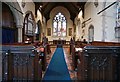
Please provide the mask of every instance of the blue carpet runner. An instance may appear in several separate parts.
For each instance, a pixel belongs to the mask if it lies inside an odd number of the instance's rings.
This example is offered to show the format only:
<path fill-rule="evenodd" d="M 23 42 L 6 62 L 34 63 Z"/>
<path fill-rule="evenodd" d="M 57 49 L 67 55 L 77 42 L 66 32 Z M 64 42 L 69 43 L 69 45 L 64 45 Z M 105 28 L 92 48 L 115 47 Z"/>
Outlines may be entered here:
<path fill-rule="evenodd" d="M 61 82 L 65 81 L 69 82 L 67 81 L 72 82 L 71 78 L 70 77 L 69 73 L 65 60 L 64 55 L 63 48 L 56 48 L 56 51 L 54 53 L 49 65 L 47 70 L 43 78 L 42 82 L 44 82 L 52 80 L 56 82 L 60 81 Z"/>

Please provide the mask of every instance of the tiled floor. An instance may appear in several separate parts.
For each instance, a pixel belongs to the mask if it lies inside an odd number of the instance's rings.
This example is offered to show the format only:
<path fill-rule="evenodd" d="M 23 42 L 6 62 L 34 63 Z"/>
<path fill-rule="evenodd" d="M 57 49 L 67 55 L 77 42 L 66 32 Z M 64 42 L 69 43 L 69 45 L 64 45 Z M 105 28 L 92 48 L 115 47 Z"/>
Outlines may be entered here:
<path fill-rule="evenodd" d="M 69 46 L 63 46 L 65 58 L 68 68 L 70 76 L 72 80 L 76 80 L 77 79 L 76 72 L 73 70 L 72 57 L 69 52 L 71 52 L 69 50 Z M 47 64 L 48 66 L 53 55 L 56 48 L 56 46 L 51 46 L 51 53 L 47 55 Z M 43 77 L 44 75 L 45 71 L 44 73 L 43 71 Z"/>
<path fill-rule="evenodd" d="M 54 53 L 56 48 L 56 46 L 51 46 L 51 53 L 47 55 L 47 66 L 48 66 Z"/>
<path fill-rule="evenodd" d="M 47 69 L 48 67 L 48 66 L 54 53 L 56 48 L 56 46 L 52 46 L 50 47 L 51 49 L 51 53 L 47 55 Z M 42 74 L 42 76 L 43 78 L 46 71 L 43 71 Z"/>
<path fill-rule="evenodd" d="M 73 69 L 72 56 L 70 55 L 70 51 L 69 46 L 63 46 L 65 58 L 68 68 L 70 76 L 72 80 L 76 80 L 77 78 L 76 73 Z"/>

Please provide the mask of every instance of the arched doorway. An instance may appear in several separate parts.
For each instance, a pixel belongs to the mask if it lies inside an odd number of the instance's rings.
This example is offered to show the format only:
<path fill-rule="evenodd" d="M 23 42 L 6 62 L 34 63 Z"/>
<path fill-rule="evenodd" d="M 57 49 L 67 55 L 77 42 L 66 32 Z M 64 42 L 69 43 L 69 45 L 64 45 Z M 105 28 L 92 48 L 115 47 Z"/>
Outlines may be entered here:
<path fill-rule="evenodd" d="M 88 41 L 90 42 L 94 41 L 94 26 L 92 25 L 91 24 L 88 30 Z"/>
<path fill-rule="evenodd" d="M 16 26 L 16 21 L 14 16 L 8 5 L 4 3 L 2 3 L 2 44 L 9 43 L 13 43 L 17 42 L 18 38 L 18 36 L 17 38 L 18 34 Z"/>
<path fill-rule="evenodd" d="M 34 42 L 35 28 L 35 20 L 33 15 L 31 11 L 28 11 L 25 16 L 24 21 L 23 25 L 24 23 L 23 27 L 23 42 L 28 41 L 30 41 L 32 44 Z"/>

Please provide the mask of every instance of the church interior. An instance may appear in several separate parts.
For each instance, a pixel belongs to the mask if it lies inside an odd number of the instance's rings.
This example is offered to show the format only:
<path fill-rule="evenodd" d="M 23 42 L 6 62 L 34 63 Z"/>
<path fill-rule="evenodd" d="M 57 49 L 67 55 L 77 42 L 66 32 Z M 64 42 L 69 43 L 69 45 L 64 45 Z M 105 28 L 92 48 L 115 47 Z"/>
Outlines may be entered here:
<path fill-rule="evenodd" d="M 86 0 L 82 1 L 76 0 L 63 1 L 55 0 L 57 1 L 49 0 L 13 0 L 9 1 L 5 0 L 0 2 L 0 17 L 1 21 L 0 26 L 1 26 L 0 31 L 0 72 L 0 81 L 21 81 L 35 81 L 46 82 L 53 81 L 57 82 L 58 81 L 63 82 L 61 81 L 80 82 L 84 81 L 87 82 L 120 82 L 120 1 L 118 0 Z"/>

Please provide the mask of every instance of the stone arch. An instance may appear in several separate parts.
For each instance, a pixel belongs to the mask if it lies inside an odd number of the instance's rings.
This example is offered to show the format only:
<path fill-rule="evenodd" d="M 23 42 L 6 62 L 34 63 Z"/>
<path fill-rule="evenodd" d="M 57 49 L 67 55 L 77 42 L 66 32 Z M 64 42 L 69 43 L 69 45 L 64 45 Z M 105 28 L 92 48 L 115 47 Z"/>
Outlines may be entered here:
<path fill-rule="evenodd" d="M 50 18 L 53 18 L 56 14 L 60 12 L 64 14 L 67 19 L 70 18 L 70 14 L 68 10 L 67 9 L 67 8 L 60 6 L 56 6 L 58 7 L 53 8 L 51 12 L 50 13 Z"/>
<path fill-rule="evenodd" d="M 53 19 L 56 14 L 60 12 L 63 14 L 64 14 L 65 18 L 66 16 L 66 22 L 67 20 L 66 25 L 67 23 L 66 28 L 66 37 L 62 37 L 61 35 L 61 39 L 65 39 L 68 40 L 72 37 L 70 36 L 69 35 L 69 28 L 73 28 L 74 30 L 73 26 L 74 28 L 73 23 L 73 22 L 70 18 L 70 12 L 67 10 L 68 9 L 62 6 L 58 6 L 54 8 L 51 10 L 49 17 L 50 15 L 50 18 L 47 22 L 47 28 L 51 28 L 51 36 L 49 36 L 47 37 L 51 40 L 55 39 L 59 39 L 59 37 L 53 37 L 53 28 L 52 30 L 53 24 Z M 73 34 L 73 31 L 72 32 Z M 51 39 L 51 37 L 52 37 L 52 38 Z"/>
<path fill-rule="evenodd" d="M 12 11 L 8 4 L 7 4 L 3 2 L 2 5 L 2 41 L 3 45 L 5 43 L 13 43 L 18 42 L 18 35 L 17 37 L 18 33 L 16 26 L 16 19 L 14 15 L 14 11 L 13 13 Z"/>
<path fill-rule="evenodd" d="M 23 13 L 21 12 L 23 12 L 21 8 L 19 3 L 17 2 L 8 2 L 10 3 L 6 3 L 10 8 L 13 13 L 15 19 L 16 25 L 16 27 L 18 31 L 17 38 L 18 36 L 18 42 L 22 42 L 22 36 L 23 38 L 22 34 L 23 22 Z"/>
<path fill-rule="evenodd" d="M 11 2 L 7 3 L 9 6 L 11 10 L 12 11 L 15 18 L 17 28 L 19 28 L 23 27 L 23 15 L 22 11 L 18 2 Z M 17 9 L 17 10 L 16 11 L 16 9 Z M 18 10 L 19 10 L 19 11 L 18 12 Z"/>
<path fill-rule="evenodd" d="M 30 42 L 34 42 L 35 39 L 35 25 L 37 24 L 35 23 L 35 19 L 33 14 L 32 11 L 27 11 L 27 12 L 25 12 L 24 23 L 23 23 L 23 42 L 24 42 L 28 39 L 30 40 Z M 26 21 L 27 21 L 27 24 Z M 31 22 L 28 22 L 31 21 Z M 30 20 L 28 21 L 28 20 Z M 27 20 L 26 20 L 27 19 Z"/>
<path fill-rule="evenodd" d="M 26 10 L 25 15 L 27 14 L 31 14 L 34 21 L 35 21 L 35 18 L 32 12 L 33 11 L 27 11 Z"/>

